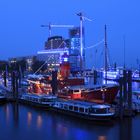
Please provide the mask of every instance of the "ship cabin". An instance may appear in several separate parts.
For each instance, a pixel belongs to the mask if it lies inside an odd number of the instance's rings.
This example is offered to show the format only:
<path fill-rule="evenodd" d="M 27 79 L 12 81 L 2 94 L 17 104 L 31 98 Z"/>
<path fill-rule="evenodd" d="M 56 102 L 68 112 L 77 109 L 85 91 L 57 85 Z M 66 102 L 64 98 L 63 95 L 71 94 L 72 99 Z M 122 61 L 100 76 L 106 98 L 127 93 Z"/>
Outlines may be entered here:
<path fill-rule="evenodd" d="M 101 90 L 101 91 L 107 87 L 103 86 L 102 87 L 99 85 L 89 86 L 91 85 L 80 85 L 78 86 L 69 86 L 62 88 L 64 89 L 58 90 L 59 95 L 60 94 L 70 95 L 72 98 L 72 99 L 81 98 L 82 93 L 86 93 L 91 92 L 97 90 Z"/>
<path fill-rule="evenodd" d="M 60 109 L 63 110 L 73 112 L 84 114 L 87 114 L 91 116 L 93 115 L 94 116 L 101 116 L 111 115 L 115 114 L 110 112 L 110 107 L 109 105 L 101 104 L 96 104 L 85 102 L 75 101 L 77 102 L 73 101 L 67 101 L 65 102 L 57 102 L 55 103 L 55 107 Z"/>
<path fill-rule="evenodd" d="M 82 93 L 85 89 L 84 90 L 83 86 L 68 86 L 70 87 L 66 87 L 58 91 L 59 97 L 63 96 L 61 95 L 69 97 L 71 99 L 81 99 L 82 97 Z"/>
<path fill-rule="evenodd" d="M 68 110 L 73 112 L 86 113 L 88 114 L 89 112 L 89 106 L 87 106 L 80 104 L 76 104 L 68 102 L 57 102 L 55 103 L 55 107 L 56 107 L 63 110 Z"/>
<path fill-rule="evenodd" d="M 56 100 L 57 98 L 57 96 L 52 96 L 54 95 L 50 96 L 52 95 L 39 95 L 31 94 L 25 93 L 27 94 L 23 94 L 21 97 L 21 99 L 28 101 L 39 103 L 51 102 Z"/>

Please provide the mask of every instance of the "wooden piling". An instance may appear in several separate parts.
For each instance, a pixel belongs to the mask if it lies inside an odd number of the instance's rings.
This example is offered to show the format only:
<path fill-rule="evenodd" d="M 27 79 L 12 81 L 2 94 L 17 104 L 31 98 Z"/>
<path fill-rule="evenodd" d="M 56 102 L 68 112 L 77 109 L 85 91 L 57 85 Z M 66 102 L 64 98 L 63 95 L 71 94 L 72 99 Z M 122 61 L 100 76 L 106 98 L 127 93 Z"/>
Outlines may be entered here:
<path fill-rule="evenodd" d="M 11 83 L 12 81 L 12 87 L 13 97 L 15 98 L 16 87 L 15 84 L 16 84 L 15 77 L 15 71 L 13 71 L 12 74 L 12 78 Z"/>
<path fill-rule="evenodd" d="M 7 75 L 5 70 L 4 72 L 4 76 L 3 74 L 4 82 L 4 86 L 7 87 Z"/>
<path fill-rule="evenodd" d="M 98 71 L 94 70 L 94 85 L 98 84 L 97 83 L 97 72 Z"/>
<path fill-rule="evenodd" d="M 51 84 L 52 88 L 52 93 L 55 95 L 57 92 L 57 87 L 58 89 L 57 85 L 58 87 L 57 76 L 57 71 L 52 71 L 52 80 Z"/>
<path fill-rule="evenodd" d="M 15 82 L 15 86 L 16 88 L 15 92 L 15 96 L 16 102 L 18 99 L 18 91 L 19 85 L 18 81 L 19 77 L 18 79 L 18 73 L 16 73 Z"/>
<path fill-rule="evenodd" d="M 124 102 L 127 102 L 127 74 L 126 70 L 123 70 L 123 96 Z"/>
<path fill-rule="evenodd" d="M 119 96 L 120 94 L 119 103 L 119 113 L 120 119 L 123 119 L 123 94 L 122 96 L 123 88 L 123 79 L 122 76 L 119 80 L 120 89 Z"/>
<path fill-rule="evenodd" d="M 129 110 L 132 110 L 132 71 L 129 70 L 128 73 L 128 106 Z"/>

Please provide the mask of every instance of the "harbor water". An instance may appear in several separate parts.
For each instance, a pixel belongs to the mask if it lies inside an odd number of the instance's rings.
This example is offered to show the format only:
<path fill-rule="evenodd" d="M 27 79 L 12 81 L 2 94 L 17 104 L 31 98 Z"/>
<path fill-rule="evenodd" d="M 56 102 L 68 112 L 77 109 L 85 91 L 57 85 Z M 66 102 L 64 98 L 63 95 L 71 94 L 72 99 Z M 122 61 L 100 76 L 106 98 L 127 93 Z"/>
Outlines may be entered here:
<path fill-rule="evenodd" d="M 10 140 L 8 139 L 15 140 L 69 140 L 139 140 L 140 120 L 140 116 L 138 115 L 134 117 L 130 118 L 126 118 L 122 121 L 118 120 L 114 120 L 110 122 L 105 123 L 101 123 L 89 122 L 81 120 L 68 116 L 63 115 L 48 111 L 42 110 L 27 106 L 19 105 L 12 103 L 8 103 L 10 104 L 4 104 L 0 106 L 0 128 L 1 134 L 0 139 L 3 140 Z"/>
<path fill-rule="evenodd" d="M 0 140 L 55 140 L 139 140 L 140 138 L 139 132 L 140 128 L 140 115 L 137 115 L 131 118 L 124 118 L 122 121 L 118 119 L 113 120 L 110 122 L 103 123 L 99 122 L 90 122 L 72 117 L 52 112 L 51 111 L 43 110 L 29 106 L 20 104 L 12 103 L 8 103 L 6 104 L 1 104 L 0 107 Z M 133 89 L 138 89 L 140 88 L 140 84 L 138 83 L 133 83 Z"/>

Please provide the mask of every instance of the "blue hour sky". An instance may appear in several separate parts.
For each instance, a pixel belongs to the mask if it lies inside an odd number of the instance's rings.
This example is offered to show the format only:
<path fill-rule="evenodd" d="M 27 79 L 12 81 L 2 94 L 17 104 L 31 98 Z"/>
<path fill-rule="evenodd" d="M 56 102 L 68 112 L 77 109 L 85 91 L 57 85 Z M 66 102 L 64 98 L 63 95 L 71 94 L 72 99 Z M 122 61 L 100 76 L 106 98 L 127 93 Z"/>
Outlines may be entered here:
<path fill-rule="evenodd" d="M 0 2 L 0 59 L 7 59 L 10 57 L 23 56 L 34 55 L 38 51 L 44 49 L 44 43 L 48 36 L 48 29 L 39 27 L 42 24 L 47 24 L 50 22 L 54 24 L 71 24 L 77 26 L 79 25 L 79 18 L 74 14 L 80 11 L 82 11 L 85 15 L 93 20 L 92 22 L 86 21 L 84 22 L 85 32 L 85 47 L 88 47 L 97 43 L 101 41 L 104 37 L 104 25 L 107 24 L 107 36 L 109 52 L 110 60 L 111 64 L 115 62 L 119 65 L 123 65 L 124 61 L 124 45 L 123 36 L 125 36 L 125 43 L 126 65 L 129 67 L 136 67 L 138 63 L 136 60 L 140 59 L 140 34 L 140 1 L 138 0 L 68 0 L 70 1 L 62 0 L 4 0 Z M 102 43 L 94 48 L 88 49 L 87 48 L 86 53 L 87 67 L 100 67 L 103 63 L 103 57 L 102 53 L 104 44 Z M 61 35 L 66 38 L 68 37 L 68 33 L 67 29 L 61 28 L 52 28 L 52 35 Z"/>

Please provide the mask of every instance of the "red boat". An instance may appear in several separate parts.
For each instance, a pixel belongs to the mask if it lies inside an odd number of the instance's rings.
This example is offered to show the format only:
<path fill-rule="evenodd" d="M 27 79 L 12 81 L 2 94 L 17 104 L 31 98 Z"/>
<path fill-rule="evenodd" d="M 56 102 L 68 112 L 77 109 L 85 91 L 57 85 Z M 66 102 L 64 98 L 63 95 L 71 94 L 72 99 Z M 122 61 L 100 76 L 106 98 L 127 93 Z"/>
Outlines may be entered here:
<path fill-rule="evenodd" d="M 84 85 L 85 83 L 84 82 L 84 78 L 82 77 L 69 77 L 67 78 L 58 80 L 58 89 L 62 89 L 68 86 L 75 86 Z"/>
<path fill-rule="evenodd" d="M 111 103 L 113 102 L 118 92 L 119 88 L 120 87 L 116 84 L 112 84 L 94 85 L 90 86 L 88 85 L 84 85 L 84 78 L 79 76 L 80 77 L 76 76 L 72 78 L 70 78 L 70 67 L 68 62 L 65 62 L 60 65 L 60 71 L 63 81 L 59 80 L 58 85 L 58 97 L 66 99 L 76 99 L 88 101 Z"/>
<path fill-rule="evenodd" d="M 104 86 L 99 85 L 89 86 L 82 85 L 78 86 L 72 86 L 66 87 L 61 90 L 58 91 L 58 97 L 68 99 L 77 99 L 87 101 L 102 103 L 112 103 L 114 100 L 118 92 L 119 88 L 119 86 L 118 85 L 114 85 L 108 84 L 106 85 L 102 85 Z"/>

